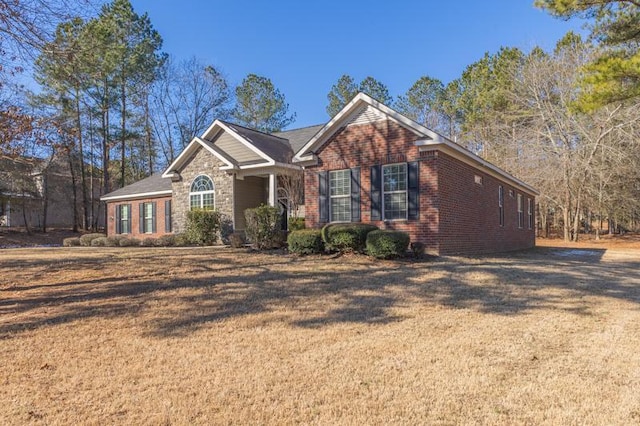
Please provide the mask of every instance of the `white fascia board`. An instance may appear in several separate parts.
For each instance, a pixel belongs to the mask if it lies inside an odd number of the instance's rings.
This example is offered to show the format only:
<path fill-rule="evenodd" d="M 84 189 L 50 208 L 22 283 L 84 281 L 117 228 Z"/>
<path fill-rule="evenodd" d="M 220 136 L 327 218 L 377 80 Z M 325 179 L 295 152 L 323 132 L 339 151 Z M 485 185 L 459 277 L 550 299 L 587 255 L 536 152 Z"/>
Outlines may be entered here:
<path fill-rule="evenodd" d="M 224 123 L 218 122 L 220 127 L 224 130 L 230 134 L 237 140 L 265 160 L 269 162 L 269 161 L 273 162 L 274 160 L 269 156 L 265 153 L 259 149 Z"/>
<path fill-rule="evenodd" d="M 101 197 L 100 200 L 103 201 L 110 201 L 128 199 L 152 198 L 164 195 L 171 195 L 173 190 L 165 190 L 163 191 L 158 191 L 142 193 L 137 194 L 133 194 L 114 196 Z"/>
<path fill-rule="evenodd" d="M 441 143 L 445 143 L 448 139 L 441 135 L 421 125 L 365 94 L 361 92 L 357 95 L 305 145 L 298 151 L 294 157 L 294 162 L 308 162 L 313 160 L 312 150 L 323 143 L 329 138 L 349 120 L 352 114 L 357 111 L 362 104 L 367 104 L 383 112 L 386 116 L 402 126 L 410 129 L 420 136 L 428 138 Z"/>
<path fill-rule="evenodd" d="M 197 147 L 198 142 L 197 138 L 193 138 L 189 144 L 179 155 L 167 168 L 162 175 L 163 178 L 169 178 L 174 177 L 175 173 L 174 172 L 184 161 Z"/>
<path fill-rule="evenodd" d="M 441 150 L 446 153 L 459 160 L 476 168 L 478 165 L 485 169 L 484 171 L 498 179 L 507 182 L 520 189 L 533 195 L 538 196 L 539 192 L 534 188 L 503 170 L 485 160 L 468 150 L 453 142 L 443 143 L 422 140 L 415 143 L 419 148 L 429 148 Z"/>
<path fill-rule="evenodd" d="M 239 166 L 239 169 L 242 170 L 258 168 L 265 167 L 270 167 L 275 165 L 277 163 L 273 160 L 271 159 L 267 161 L 268 162 L 255 164 L 243 165 Z"/>

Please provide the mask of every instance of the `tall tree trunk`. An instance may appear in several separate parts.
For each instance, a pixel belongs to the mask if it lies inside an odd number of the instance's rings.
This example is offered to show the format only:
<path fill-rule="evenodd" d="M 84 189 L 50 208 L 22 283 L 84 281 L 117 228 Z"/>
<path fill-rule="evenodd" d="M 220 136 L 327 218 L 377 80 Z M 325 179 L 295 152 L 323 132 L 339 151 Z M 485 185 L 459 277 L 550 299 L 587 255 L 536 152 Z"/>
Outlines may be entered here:
<path fill-rule="evenodd" d="M 79 218 L 77 206 L 77 198 L 78 200 L 77 191 L 77 183 L 75 169 L 73 162 L 73 157 L 70 150 L 68 153 L 68 162 L 70 171 L 72 187 L 72 199 L 73 221 L 73 232 L 78 232 L 78 226 Z"/>
<path fill-rule="evenodd" d="M 121 86 L 121 166 L 120 187 L 124 187 L 125 185 L 126 163 L 125 165 L 126 157 L 126 98 L 125 75 L 124 66 L 122 72 L 121 79 L 122 77 Z"/>
<path fill-rule="evenodd" d="M 82 228 L 87 230 L 89 226 L 89 203 L 87 191 L 86 172 L 84 154 L 83 137 L 81 115 L 79 88 L 76 86 L 75 94 L 76 106 L 76 124 L 78 135 L 78 143 L 81 178 L 83 219 Z"/>
<path fill-rule="evenodd" d="M 580 205 L 581 203 L 579 197 L 576 203 L 575 212 L 573 220 L 573 241 L 577 243 L 579 236 L 580 214 Z"/>

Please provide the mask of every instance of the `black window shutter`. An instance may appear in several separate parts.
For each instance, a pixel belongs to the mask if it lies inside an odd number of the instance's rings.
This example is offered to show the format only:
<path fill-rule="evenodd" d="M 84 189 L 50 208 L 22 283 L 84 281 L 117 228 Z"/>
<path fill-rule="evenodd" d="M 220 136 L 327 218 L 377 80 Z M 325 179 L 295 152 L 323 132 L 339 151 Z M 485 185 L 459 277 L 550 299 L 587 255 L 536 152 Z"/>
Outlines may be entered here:
<path fill-rule="evenodd" d="M 139 203 L 139 231 L 141 234 L 145 233 L 145 224 L 144 207 L 146 203 Z"/>
<path fill-rule="evenodd" d="M 350 170 L 351 174 L 351 222 L 361 222 L 360 190 L 360 167 L 355 167 Z"/>
<path fill-rule="evenodd" d="M 372 166 L 370 170 L 371 190 L 371 220 L 374 221 L 381 220 L 382 218 L 381 214 L 382 200 L 382 185 L 381 166 Z"/>
<path fill-rule="evenodd" d="M 329 217 L 328 182 L 328 171 L 323 171 L 318 173 L 319 181 L 319 198 L 318 202 L 319 208 L 319 222 L 324 223 L 329 222 Z"/>
<path fill-rule="evenodd" d="M 121 224 L 121 205 L 116 205 L 115 208 L 115 219 L 116 223 L 115 224 L 115 228 L 116 234 L 120 234 L 122 233 Z"/>
<path fill-rule="evenodd" d="M 156 208 L 157 203 L 156 202 L 152 202 L 152 228 L 151 232 L 156 234 L 157 230 L 156 218 L 157 216 L 157 206 Z"/>
<path fill-rule="evenodd" d="M 165 232 L 171 232 L 171 200 L 165 200 Z"/>
<path fill-rule="evenodd" d="M 415 220 L 419 219 L 419 162 L 411 162 L 407 164 L 408 176 L 408 219 L 412 220 L 411 219 Z"/>

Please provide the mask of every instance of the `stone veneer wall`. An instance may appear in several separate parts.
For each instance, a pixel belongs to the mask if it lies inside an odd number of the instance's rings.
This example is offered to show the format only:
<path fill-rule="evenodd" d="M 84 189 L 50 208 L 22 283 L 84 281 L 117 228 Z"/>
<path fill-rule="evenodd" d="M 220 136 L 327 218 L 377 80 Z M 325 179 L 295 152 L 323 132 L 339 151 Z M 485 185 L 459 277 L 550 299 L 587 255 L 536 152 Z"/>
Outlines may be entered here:
<path fill-rule="evenodd" d="M 189 194 L 191 185 L 194 179 L 200 175 L 205 175 L 211 178 L 214 182 L 215 194 L 215 207 L 223 216 L 223 221 L 232 222 L 233 214 L 233 182 L 234 176 L 228 174 L 224 171 L 220 171 L 219 167 L 224 164 L 203 148 L 200 148 L 190 161 L 180 172 L 181 180 L 172 184 L 173 195 L 172 210 L 173 233 L 185 232 L 187 212 L 190 210 L 190 201 Z"/>

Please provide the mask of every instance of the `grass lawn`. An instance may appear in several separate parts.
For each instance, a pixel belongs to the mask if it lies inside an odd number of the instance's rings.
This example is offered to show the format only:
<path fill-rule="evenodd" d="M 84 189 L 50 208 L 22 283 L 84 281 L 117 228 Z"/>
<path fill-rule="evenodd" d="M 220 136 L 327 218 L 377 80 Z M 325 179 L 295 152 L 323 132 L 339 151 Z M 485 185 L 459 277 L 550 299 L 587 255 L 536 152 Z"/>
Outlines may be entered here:
<path fill-rule="evenodd" d="M 0 424 L 587 424 L 636 424 L 640 422 L 640 250 L 633 248 L 566 248 L 544 247 L 527 252 L 476 258 L 450 257 L 418 262 L 375 261 L 363 256 L 299 258 L 280 254 L 260 254 L 228 249 L 111 249 L 79 248 L 12 249 L 0 251 Z"/>

